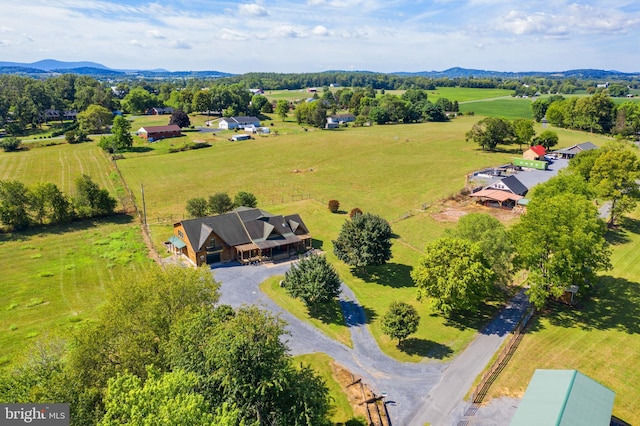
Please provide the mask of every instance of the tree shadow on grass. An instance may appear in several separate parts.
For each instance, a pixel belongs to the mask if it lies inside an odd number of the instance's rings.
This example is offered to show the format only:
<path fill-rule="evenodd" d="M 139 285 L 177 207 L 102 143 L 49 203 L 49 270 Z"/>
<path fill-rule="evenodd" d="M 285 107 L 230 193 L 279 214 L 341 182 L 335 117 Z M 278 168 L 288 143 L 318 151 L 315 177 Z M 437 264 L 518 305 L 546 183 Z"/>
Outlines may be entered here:
<path fill-rule="evenodd" d="M 314 249 L 318 249 L 321 250 L 323 246 L 323 242 L 324 241 L 313 238 L 312 239 L 312 246 Z"/>
<path fill-rule="evenodd" d="M 629 233 L 636 234 L 636 235 L 640 234 L 640 220 L 634 218 L 624 217 L 619 220 L 619 226 L 615 229 L 609 229 L 605 235 L 605 239 L 612 245 L 619 245 L 627 243 L 631 241 Z"/>
<path fill-rule="evenodd" d="M 340 303 L 336 300 L 313 308 L 308 309 L 308 313 L 310 317 L 314 318 L 319 320 L 325 324 L 344 325 L 345 323 Z"/>
<path fill-rule="evenodd" d="M 471 329 L 479 331 L 486 327 L 503 306 L 498 307 L 494 305 L 482 304 L 478 311 L 474 312 L 470 311 L 454 311 L 447 317 L 445 319 L 444 325 L 455 328 L 462 331 L 469 329 Z M 433 316 L 437 316 L 437 314 L 432 314 Z"/>
<path fill-rule="evenodd" d="M 127 148 L 124 152 L 140 153 L 144 153 L 149 152 L 154 150 L 152 147 L 148 146 L 134 146 Z"/>
<path fill-rule="evenodd" d="M 443 359 L 449 356 L 453 353 L 452 349 L 448 346 L 427 339 L 411 338 L 407 338 L 401 342 L 397 346 L 400 350 L 408 355 L 416 355 L 420 357 L 426 358 Z"/>
<path fill-rule="evenodd" d="M 395 263 L 388 263 L 380 266 L 371 266 L 367 267 L 363 270 L 355 268 L 352 271 L 353 275 L 364 280 L 366 282 L 378 284 L 394 288 L 414 287 L 415 285 L 410 275 L 412 268 L 411 266 Z"/>
<path fill-rule="evenodd" d="M 557 303 L 549 304 L 547 315 L 551 324 L 568 328 L 577 327 L 586 330 L 617 330 L 632 334 L 640 334 L 640 284 L 621 278 L 606 275 L 600 277 L 597 285 L 589 298 L 583 298 L 577 308 L 574 308 Z"/>

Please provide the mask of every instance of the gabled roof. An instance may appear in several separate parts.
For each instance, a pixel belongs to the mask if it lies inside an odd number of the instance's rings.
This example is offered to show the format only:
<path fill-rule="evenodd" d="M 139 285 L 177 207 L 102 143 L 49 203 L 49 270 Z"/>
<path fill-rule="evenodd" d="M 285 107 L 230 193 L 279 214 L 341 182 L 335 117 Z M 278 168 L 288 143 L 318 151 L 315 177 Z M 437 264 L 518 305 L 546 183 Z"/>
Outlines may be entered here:
<path fill-rule="evenodd" d="M 157 133 L 168 132 L 181 131 L 181 129 L 178 125 L 172 124 L 171 125 L 161 126 L 148 126 L 142 127 L 136 132 L 141 133 Z"/>
<path fill-rule="evenodd" d="M 236 116 L 232 117 L 226 117 L 221 119 L 221 121 L 234 122 L 238 123 L 251 122 L 260 122 L 260 119 L 254 116 Z"/>
<path fill-rule="evenodd" d="M 513 175 L 502 178 L 498 181 L 493 183 L 484 189 L 492 189 L 505 190 L 521 196 L 523 196 L 528 192 L 528 188 Z"/>
<path fill-rule="evenodd" d="M 536 146 L 531 146 L 530 149 L 531 150 L 539 156 L 544 156 L 546 153 L 546 149 L 541 145 L 534 145 Z"/>
<path fill-rule="evenodd" d="M 610 424 L 615 394 L 609 389 L 576 370 L 536 370 L 511 422 L 511 426 L 536 426 L 540 425 L 577 426 L 597 426 Z"/>
<path fill-rule="evenodd" d="M 262 249 L 300 241 L 299 235 L 308 235 L 308 229 L 298 214 L 286 216 L 274 215 L 261 209 L 241 207 L 229 213 L 215 216 L 180 221 L 195 252 L 200 251 L 213 232 L 229 246 L 237 246 L 249 244 L 253 244 Z"/>
<path fill-rule="evenodd" d="M 562 154 L 570 154 L 577 155 L 579 152 L 597 149 L 599 148 L 594 144 L 590 142 L 585 142 L 583 143 L 574 145 L 570 147 L 555 151 L 556 152 Z"/>
<path fill-rule="evenodd" d="M 519 195 L 507 191 L 495 189 L 484 189 L 470 195 L 472 197 L 486 198 L 503 203 L 502 202 L 509 200 L 518 201 L 524 198 Z"/>

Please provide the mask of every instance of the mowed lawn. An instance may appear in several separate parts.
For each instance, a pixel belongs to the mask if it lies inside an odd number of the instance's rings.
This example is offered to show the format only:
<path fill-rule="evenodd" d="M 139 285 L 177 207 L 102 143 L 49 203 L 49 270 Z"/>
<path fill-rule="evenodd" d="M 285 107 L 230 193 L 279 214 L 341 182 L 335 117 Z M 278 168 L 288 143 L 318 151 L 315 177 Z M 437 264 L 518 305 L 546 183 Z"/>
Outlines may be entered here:
<path fill-rule="evenodd" d="M 95 142 L 86 142 L 86 143 L 70 145 L 66 144 L 37 148 L 16 152 L 0 152 L 0 180 L 18 180 L 29 186 L 39 183 L 53 182 L 67 195 L 75 195 L 75 180 L 83 174 L 87 174 L 99 185 L 115 195 L 119 192 L 120 182 L 108 158 Z"/>
<path fill-rule="evenodd" d="M 92 318 L 103 299 L 105 286 L 114 279 L 123 275 L 135 283 L 135 276 L 150 262 L 146 257 L 146 249 L 141 237 L 139 228 L 129 216 L 120 215 L 110 218 L 73 224 L 65 227 L 54 227 L 15 234 L 0 234 L 0 261 L 2 277 L 0 288 L 0 366 L 5 367 L 18 364 L 21 352 L 37 339 L 58 336 L 65 336 L 80 323 Z"/>
<path fill-rule="evenodd" d="M 535 369 L 577 369 L 613 390 L 616 394 L 613 414 L 631 424 L 640 424 L 640 405 L 637 400 L 640 392 L 640 338 L 640 249 L 640 209 L 633 218 L 624 222 L 622 230 L 612 239 L 615 243 L 612 259 L 614 269 L 603 273 L 594 297 L 575 310 L 556 305 L 550 312 L 535 319 L 509 363 L 490 389 L 489 397 L 508 396 L 522 396 Z"/>
<path fill-rule="evenodd" d="M 481 324 L 495 309 L 495 302 L 477 318 L 449 321 L 431 312 L 428 304 L 415 301 L 416 291 L 409 275 L 425 244 L 441 235 L 444 229 L 454 224 L 435 221 L 429 212 L 419 212 L 422 206 L 458 192 L 465 184 L 465 175 L 479 168 L 508 162 L 515 153 L 509 152 L 488 153 L 480 151 L 474 143 L 464 141 L 464 134 L 479 117 L 463 117 L 447 123 L 378 126 L 331 131 L 312 130 L 239 142 L 217 141 L 211 148 L 165 155 L 156 143 L 149 146 L 152 150 L 144 153 L 128 153 L 118 163 L 129 185 L 136 192 L 144 183 L 147 212 L 154 242 L 158 246 L 172 234 L 172 226 L 157 221 L 177 221 L 185 217 L 184 205 L 190 197 L 206 197 L 220 191 L 233 195 L 240 190 L 253 192 L 259 200 L 259 206 L 274 213 L 300 213 L 315 239 L 366 309 L 372 331 L 385 351 L 402 360 L 419 361 L 422 357 L 449 358 L 465 347 Z M 344 213 L 356 207 L 382 216 L 390 222 L 398 238 L 394 240 L 394 257 L 387 266 L 372 269 L 369 275 L 357 276 L 333 256 L 331 240 L 335 239 L 347 214 L 330 214 L 325 204 L 332 198 L 339 200 Z M 379 319 L 393 300 L 407 300 L 418 308 L 423 318 L 419 331 L 403 350 L 382 335 Z M 585 141 L 584 133 L 559 131 L 562 146 Z M 344 336 L 345 330 L 324 330 L 328 334 L 337 333 Z M 415 215 L 407 219 L 399 220 L 409 212 Z"/>

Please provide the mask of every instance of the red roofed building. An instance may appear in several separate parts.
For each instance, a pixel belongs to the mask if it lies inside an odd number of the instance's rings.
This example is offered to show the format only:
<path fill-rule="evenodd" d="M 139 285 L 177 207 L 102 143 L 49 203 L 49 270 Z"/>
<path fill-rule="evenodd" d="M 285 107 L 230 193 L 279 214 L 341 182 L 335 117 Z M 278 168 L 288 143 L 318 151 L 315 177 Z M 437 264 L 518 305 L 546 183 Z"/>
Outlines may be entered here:
<path fill-rule="evenodd" d="M 534 145 L 536 146 L 531 146 L 528 150 L 523 153 L 523 158 L 527 159 L 528 160 L 544 160 L 544 157 L 547 153 L 545 148 L 541 145 Z"/>
<path fill-rule="evenodd" d="M 173 125 L 161 126 L 150 126 L 142 127 L 137 131 L 137 135 L 151 142 L 157 140 L 172 137 L 177 137 L 182 136 L 181 129 L 178 125 L 172 124 Z"/>

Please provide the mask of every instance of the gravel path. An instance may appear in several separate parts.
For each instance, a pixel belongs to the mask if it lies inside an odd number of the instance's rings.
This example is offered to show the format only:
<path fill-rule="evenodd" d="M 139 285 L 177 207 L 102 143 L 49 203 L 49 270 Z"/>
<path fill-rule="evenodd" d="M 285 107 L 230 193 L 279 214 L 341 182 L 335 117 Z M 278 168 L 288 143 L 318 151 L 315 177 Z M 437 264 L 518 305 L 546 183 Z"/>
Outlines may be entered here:
<path fill-rule="evenodd" d="M 467 349 L 450 363 L 433 362 L 415 363 L 403 363 L 390 358 L 382 352 L 366 326 L 364 311 L 349 288 L 343 284 L 340 300 L 346 323 L 350 327 L 353 349 L 328 337 L 316 328 L 300 320 L 281 308 L 259 290 L 259 284 L 271 276 L 284 274 L 291 265 L 287 263 L 273 265 L 232 265 L 220 267 L 213 270 L 216 280 L 222 283 L 220 303 L 227 304 L 235 307 L 254 304 L 277 314 L 288 323 L 286 340 L 293 355 L 317 352 L 324 352 L 353 373 L 360 376 L 377 393 L 386 392 L 387 408 L 394 425 L 405 426 L 421 426 L 428 422 L 435 426 L 450 426 L 463 416 L 467 406 L 463 399 L 475 378 L 484 368 L 526 307 L 526 301 L 521 294 L 478 337 Z"/>

